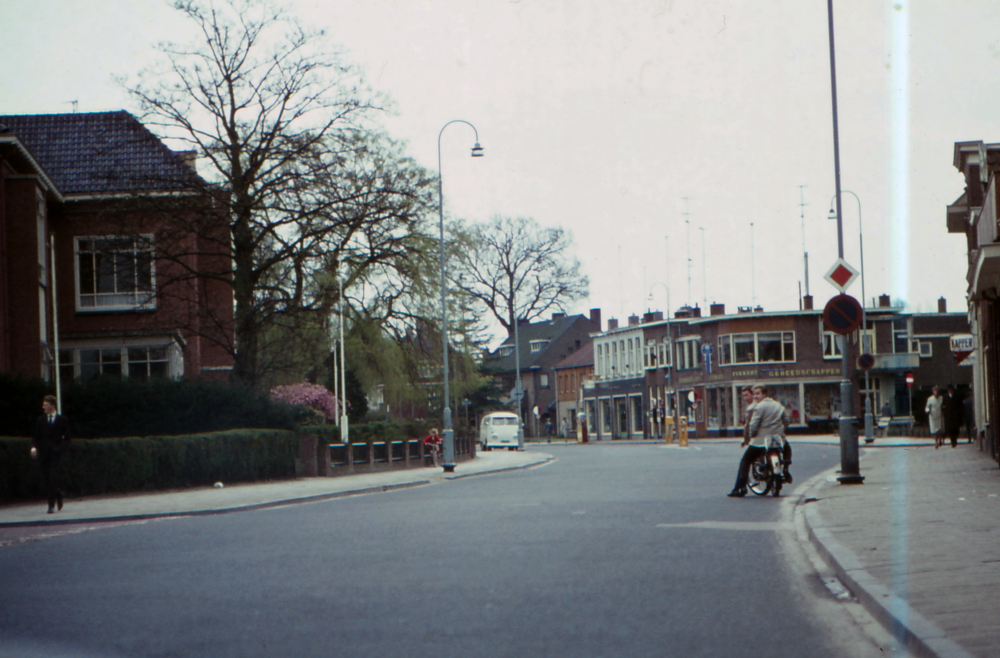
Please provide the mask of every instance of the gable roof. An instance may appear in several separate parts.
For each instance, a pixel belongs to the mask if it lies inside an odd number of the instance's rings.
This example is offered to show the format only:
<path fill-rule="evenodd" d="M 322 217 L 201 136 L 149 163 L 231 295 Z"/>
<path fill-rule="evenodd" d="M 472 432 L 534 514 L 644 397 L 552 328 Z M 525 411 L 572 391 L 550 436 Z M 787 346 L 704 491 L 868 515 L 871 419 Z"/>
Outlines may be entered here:
<path fill-rule="evenodd" d="M 115 112 L 0 116 L 0 134 L 13 134 L 18 138 L 46 172 L 63 195 L 94 195 L 181 191 L 201 182 L 195 171 L 127 111 Z"/>
<path fill-rule="evenodd" d="M 592 341 L 588 341 L 577 350 L 570 354 L 560 361 L 554 366 L 553 370 L 590 366 L 594 366 L 594 347 Z"/>
<path fill-rule="evenodd" d="M 590 319 L 582 315 L 571 316 L 561 316 L 550 320 L 532 323 L 522 323 L 518 329 L 518 340 L 520 356 L 519 363 L 522 371 L 529 369 L 543 359 L 546 355 L 549 345 L 544 346 L 541 350 L 531 353 L 531 342 L 543 340 L 551 343 L 567 332 L 577 322 L 591 323 Z M 516 342 L 512 334 L 485 359 L 485 364 L 490 371 L 501 372 L 514 372 L 517 364 L 513 351 L 504 357 L 500 355 L 501 348 L 513 346 Z"/>

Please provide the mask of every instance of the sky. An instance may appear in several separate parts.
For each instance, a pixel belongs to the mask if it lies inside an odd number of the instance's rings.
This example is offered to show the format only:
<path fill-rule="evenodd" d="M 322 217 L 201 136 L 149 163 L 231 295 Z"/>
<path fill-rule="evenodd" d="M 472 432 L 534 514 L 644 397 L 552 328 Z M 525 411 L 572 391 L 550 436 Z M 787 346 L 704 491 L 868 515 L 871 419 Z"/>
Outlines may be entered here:
<path fill-rule="evenodd" d="M 331 45 L 366 72 L 368 83 L 394 100 L 382 123 L 423 167 L 437 169 L 437 138 L 445 123 L 458 118 L 474 124 L 486 157 L 469 158 L 475 136 L 468 126 L 453 123 L 441 135 L 443 193 L 446 213 L 477 223 L 497 215 L 526 217 L 571 231 L 591 293 L 568 311 L 602 308 L 603 318 L 628 316 L 683 305 L 723 303 L 730 314 L 739 306 L 761 305 L 765 311 L 795 310 L 807 286 L 803 253 L 808 252 L 808 289 L 820 309 L 837 291 L 822 278 L 838 258 L 837 222 L 827 219 L 835 189 L 827 4 L 821 0 L 718 1 L 712 0 L 358 0 L 290 0 L 284 4 L 308 26 L 324 29 Z M 964 179 L 952 164 L 955 141 L 1000 141 L 996 110 L 1000 94 L 1000 7 L 990 0 L 922 1 L 836 0 L 834 6 L 841 182 L 843 193 L 843 254 L 848 263 L 861 270 L 860 247 L 863 239 L 865 299 L 888 294 L 914 312 L 934 312 L 941 296 L 952 312 L 965 310 L 965 236 L 946 233 L 946 207 L 964 192 Z M 190 43 L 195 32 L 166 1 L 146 0 L 0 0 L 0 60 L 6 63 L 0 94 L 0 114 L 70 112 L 137 110 L 117 80 L 132 78 L 158 61 L 157 42 Z M 860 279 L 847 292 L 862 298 Z"/>

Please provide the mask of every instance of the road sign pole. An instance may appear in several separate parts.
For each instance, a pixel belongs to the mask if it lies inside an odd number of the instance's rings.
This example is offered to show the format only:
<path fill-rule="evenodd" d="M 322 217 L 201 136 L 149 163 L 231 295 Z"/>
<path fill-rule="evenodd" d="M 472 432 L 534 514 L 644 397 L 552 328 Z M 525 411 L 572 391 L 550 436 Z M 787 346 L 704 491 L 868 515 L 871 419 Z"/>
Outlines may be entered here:
<path fill-rule="evenodd" d="M 858 437 L 856 419 L 854 412 L 854 398 L 853 387 L 850 377 L 850 367 L 848 355 L 848 343 L 846 335 L 838 335 L 836 339 L 841 350 L 842 356 L 842 380 L 840 385 L 841 401 L 841 414 L 838 427 L 841 447 L 841 474 L 837 479 L 842 484 L 861 484 L 865 478 L 860 475 Z"/>

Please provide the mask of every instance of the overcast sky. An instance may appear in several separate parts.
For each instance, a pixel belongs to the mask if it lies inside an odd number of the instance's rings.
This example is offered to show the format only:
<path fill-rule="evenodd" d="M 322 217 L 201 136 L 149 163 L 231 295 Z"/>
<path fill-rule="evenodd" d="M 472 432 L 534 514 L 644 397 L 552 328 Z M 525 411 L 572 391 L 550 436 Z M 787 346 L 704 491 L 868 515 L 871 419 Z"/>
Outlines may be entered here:
<path fill-rule="evenodd" d="M 371 84 L 394 99 L 396 114 L 384 120 L 389 133 L 406 141 L 420 164 L 436 169 L 438 132 L 452 118 L 473 122 L 487 157 L 471 160 L 472 130 L 459 123 L 448 128 L 442 140 L 445 207 L 450 214 L 481 222 L 496 214 L 529 217 L 570 230 L 590 281 L 590 296 L 570 311 L 599 307 L 607 318 L 665 308 L 668 278 L 672 305 L 720 302 L 731 312 L 755 302 L 768 310 L 795 310 L 804 281 L 803 242 L 809 255 L 809 289 L 820 308 L 836 291 L 822 279 L 837 257 L 836 222 L 826 220 L 835 188 L 827 11 L 824 0 L 715 1 L 711 0 L 412 0 L 290 0 L 285 4 L 366 70 Z M 963 193 L 964 181 L 952 164 L 955 141 L 1000 139 L 996 108 L 1000 95 L 1000 18 L 992 0 L 916 1 L 837 0 L 835 6 L 842 187 L 859 197 L 864 228 L 865 292 L 868 300 L 884 292 L 906 300 L 911 311 L 932 311 L 942 296 L 952 311 L 965 310 L 965 239 L 946 231 L 946 206 Z M 74 99 L 80 112 L 135 108 L 113 78 L 133 75 L 152 63 L 158 41 L 189 42 L 193 29 L 160 0 L 0 0 L 0 61 L 5 62 L 0 113 L 69 112 Z M 844 194 L 844 258 L 859 270 L 858 202 Z M 861 298 L 860 280 L 848 292 Z"/>

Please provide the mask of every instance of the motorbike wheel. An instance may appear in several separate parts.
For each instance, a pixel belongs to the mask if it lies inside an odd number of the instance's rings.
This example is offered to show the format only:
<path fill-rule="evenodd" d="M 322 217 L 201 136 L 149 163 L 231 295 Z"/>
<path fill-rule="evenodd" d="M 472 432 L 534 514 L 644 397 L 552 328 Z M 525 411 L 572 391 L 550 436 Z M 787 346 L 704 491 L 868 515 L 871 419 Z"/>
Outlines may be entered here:
<path fill-rule="evenodd" d="M 771 485 L 769 469 L 766 460 L 766 456 L 763 455 L 751 464 L 748 482 L 748 487 L 755 495 L 762 496 L 766 495 L 770 489 Z"/>

